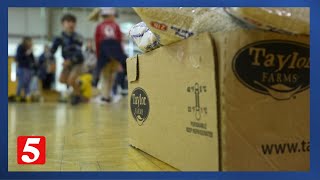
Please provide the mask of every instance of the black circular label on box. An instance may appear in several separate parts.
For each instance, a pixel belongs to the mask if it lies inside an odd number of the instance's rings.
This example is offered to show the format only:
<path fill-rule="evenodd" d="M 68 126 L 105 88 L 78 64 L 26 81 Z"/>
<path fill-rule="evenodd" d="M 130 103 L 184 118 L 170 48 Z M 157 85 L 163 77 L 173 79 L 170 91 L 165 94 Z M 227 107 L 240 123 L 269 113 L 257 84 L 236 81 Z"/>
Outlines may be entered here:
<path fill-rule="evenodd" d="M 278 100 L 283 100 L 290 99 L 293 95 L 303 91 L 309 88 L 310 80 L 310 60 L 309 45 L 290 41 L 280 40 L 270 40 L 268 41 L 261 41 L 247 45 L 237 52 L 233 60 L 233 70 L 238 79 L 247 87 L 257 92 L 269 95 Z"/>
<path fill-rule="evenodd" d="M 134 89 L 131 95 L 130 106 L 132 114 L 137 123 L 141 126 L 147 119 L 149 114 L 150 108 L 149 100 L 147 94 L 142 88 L 139 87 Z"/>

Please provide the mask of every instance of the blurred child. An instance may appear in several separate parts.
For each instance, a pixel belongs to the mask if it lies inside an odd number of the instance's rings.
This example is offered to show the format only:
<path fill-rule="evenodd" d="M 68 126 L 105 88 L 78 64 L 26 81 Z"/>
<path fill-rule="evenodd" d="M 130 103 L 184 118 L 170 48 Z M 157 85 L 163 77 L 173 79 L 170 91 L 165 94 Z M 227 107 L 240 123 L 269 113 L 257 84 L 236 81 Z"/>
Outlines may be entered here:
<path fill-rule="evenodd" d="M 55 63 L 55 59 L 53 55 L 51 54 L 50 49 L 48 45 L 45 45 L 44 47 L 44 51 L 39 58 L 38 66 L 39 66 L 38 74 L 40 79 L 42 82 L 42 88 L 45 90 L 50 90 L 53 83 L 54 83 L 55 77 L 55 72 L 56 68 Z"/>
<path fill-rule="evenodd" d="M 92 98 L 93 94 L 92 82 L 93 78 L 92 74 L 88 73 L 82 73 L 77 80 L 77 82 L 80 88 L 81 95 L 81 99 L 83 102 L 87 102 Z"/>
<path fill-rule="evenodd" d="M 84 61 L 83 66 L 82 73 L 79 77 L 77 81 L 79 85 L 80 88 L 82 101 L 87 102 L 90 100 L 93 95 L 93 91 L 94 91 L 92 87 L 92 82 L 93 78 L 92 74 L 96 66 L 97 59 L 96 56 L 95 52 L 93 48 L 93 44 L 92 40 L 88 40 L 87 43 L 86 48 L 84 52 Z"/>
<path fill-rule="evenodd" d="M 97 60 L 96 53 L 96 52 L 93 47 L 93 42 L 92 40 L 88 40 L 86 46 L 84 53 L 84 57 L 83 70 L 85 73 L 90 73 L 91 75 L 96 67 Z"/>
<path fill-rule="evenodd" d="M 61 19 L 62 26 L 63 30 L 60 36 L 56 37 L 53 42 L 52 48 L 51 49 L 51 53 L 54 54 L 57 50 L 60 45 L 62 48 L 62 55 L 64 59 L 63 68 L 62 72 L 60 76 L 60 82 L 65 84 L 73 88 L 71 99 L 71 105 L 75 105 L 81 102 L 81 95 L 80 88 L 76 81 L 79 76 L 81 72 L 84 59 L 82 52 L 83 39 L 81 35 L 75 32 L 76 24 L 76 17 L 71 14 L 65 14 Z"/>
<path fill-rule="evenodd" d="M 31 76 L 31 80 L 29 86 L 30 95 L 33 102 L 34 101 L 39 101 L 41 97 L 41 94 L 39 84 L 38 69 L 39 71 L 38 62 L 35 61 L 35 62 L 32 68 Z"/>
<path fill-rule="evenodd" d="M 22 98 L 26 98 L 27 101 L 31 101 L 30 87 L 30 83 L 32 78 L 33 73 L 33 69 L 35 65 L 35 61 L 32 48 L 32 39 L 29 37 L 24 37 L 22 43 L 18 46 L 15 59 L 17 63 L 17 73 L 18 83 L 16 95 L 17 99 L 15 100 L 20 101 L 22 97 L 22 91 L 24 91 L 24 97 Z"/>
<path fill-rule="evenodd" d="M 95 34 L 96 52 L 98 58 L 97 65 L 94 75 L 94 85 L 96 86 L 98 82 L 100 75 L 102 75 L 104 83 L 103 83 L 106 87 L 101 100 L 108 103 L 112 102 L 113 100 L 112 88 L 114 84 L 117 72 L 123 72 L 124 70 L 123 66 L 127 57 L 124 52 L 123 48 L 121 44 L 122 40 L 122 36 L 119 25 L 115 21 L 116 10 L 113 8 L 100 8 L 100 15 L 103 20 L 96 28 Z"/>

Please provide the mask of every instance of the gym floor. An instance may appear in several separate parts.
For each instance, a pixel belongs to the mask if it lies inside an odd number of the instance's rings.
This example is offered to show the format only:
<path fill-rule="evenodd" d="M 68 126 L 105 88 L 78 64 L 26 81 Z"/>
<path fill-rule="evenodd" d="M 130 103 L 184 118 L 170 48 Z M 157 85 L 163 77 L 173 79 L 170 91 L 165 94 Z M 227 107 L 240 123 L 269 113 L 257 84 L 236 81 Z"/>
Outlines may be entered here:
<path fill-rule="evenodd" d="M 8 104 L 8 137 L 9 135 L 8 143 L 9 159 L 8 167 L 9 171 L 176 171 L 176 169 L 145 153 L 132 147 L 128 144 L 127 119 L 127 104 L 126 99 L 122 99 L 119 103 L 115 104 L 102 106 L 97 104 L 85 104 L 74 107 L 63 103 L 12 103 Z M 16 158 L 16 140 L 19 135 L 37 135 L 46 136 L 46 164 L 42 165 L 18 165 Z"/>

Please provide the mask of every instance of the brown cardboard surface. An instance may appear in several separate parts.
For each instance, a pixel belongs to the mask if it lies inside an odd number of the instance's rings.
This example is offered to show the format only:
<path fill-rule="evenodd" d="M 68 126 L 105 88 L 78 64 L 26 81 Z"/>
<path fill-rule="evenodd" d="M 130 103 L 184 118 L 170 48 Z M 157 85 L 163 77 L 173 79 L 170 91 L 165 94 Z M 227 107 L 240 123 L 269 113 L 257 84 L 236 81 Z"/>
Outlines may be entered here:
<path fill-rule="evenodd" d="M 129 123 L 130 143 L 134 146 L 164 161 L 173 166 L 185 170 L 218 170 L 217 113 L 215 79 L 213 57 L 211 40 L 204 35 L 201 36 L 192 38 L 194 41 L 184 41 L 170 46 L 164 47 L 138 57 L 138 69 L 139 77 L 136 82 L 130 83 L 129 90 L 130 94 L 137 87 L 143 88 L 148 96 L 150 104 L 150 112 L 145 122 L 140 127 L 133 117 L 129 108 Z M 194 113 L 188 111 L 188 106 L 195 106 L 195 93 L 187 91 L 188 87 L 195 85 L 196 82 L 201 86 L 206 86 L 206 92 L 200 93 L 200 105 L 206 106 L 208 110 L 207 114 L 202 116 L 200 120 L 196 120 Z M 200 122 L 206 124 L 206 129 L 200 128 L 200 130 L 210 131 L 213 137 L 203 136 L 187 132 L 185 128 L 192 127 L 190 122 Z M 132 58 L 127 61 L 129 67 L 136 63 Z M 134 76 L 132 71 L 128 68 L 128 77 Z M 203 156 L 209 154 L 211 156 Z"/>
<path fill-rule="evenodd" d="M 309 170 L 309 153 L 291 153 L 264 155 L 261 149 L 261 145 L 266 144 L 277 144 L 294 143 L 303 141 L 309 141 L 309 91 L 308 89 L 287 100 L 277 100 L 270 96 L 255 92 L 241 83 L 234 74 L 232 67 L 232 63 L 234 56 L 240 48 L 248 44 L 264 40 L 289 40 L 309 44 L 309 38 L 305 37 L 292 36 L 282 35 L 277 33 L 254 31 L 249 32 L 245 31 L 238 31 L 235 33 L 218 33 L 212 35 L 215 41 L 220 66 L 221 106 L 222 117 L 221 124 L 222 128 L 223 170 L 262 170 L 266 171 L 273 170 Z"/>
<path fill-rule="evenodd" d="M 285 100 L 275 99 L 286 97 L 288 93 L 269 94 L 263 90 L 256 90 L 241 81 L 234 71 L 234 58 L 239 50 L 251 43 L 266 40 L 287 40 L 301 42 L 309 45 L 309 38 L 253 30 L 249 31 L 243 30 L 238 30 L 233 32 L 212 34 L 212 36 L 204 34 L 179 42 L 127 60 L 129 87 L 129 128 L 130 144 L 171 165 L 183 171 L 219 171 L 260 170 L 264 171 L 275 170 L 309 170 L 309 153 L 305 152 L 288 153 L 267 155 L 262 153 L 261 146 L 267 144 L 282 144 L 309 141 L 309 91 L 307 86 L 305 90 L 291 96 Z"/>

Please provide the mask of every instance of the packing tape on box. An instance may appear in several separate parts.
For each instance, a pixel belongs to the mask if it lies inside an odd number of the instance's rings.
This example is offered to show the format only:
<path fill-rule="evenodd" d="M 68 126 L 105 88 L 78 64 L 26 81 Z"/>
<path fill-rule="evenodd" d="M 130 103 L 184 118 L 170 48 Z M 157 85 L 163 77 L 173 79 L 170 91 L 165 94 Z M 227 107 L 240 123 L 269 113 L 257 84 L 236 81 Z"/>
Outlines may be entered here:
<path fill-rule="evenodd" d="M 245 27 L 243 23 L 226 13 L 223 8 L 133 8 L 137 13 L 155 35 L 159 41 L 161 45 L 167 45 L 181 40 L 200 33 L 205 32 L 214 32 L 235 30 L 236 29 Z"/>
<path fill-rule="evenodd" d="M 301 34 L 310 35 L 310 12 L 309 8 L 225 8 L 226 12 L 243 21 L 260 29 L 269 30 L 277 32 L 282 32 L 294 34 Z"/>

